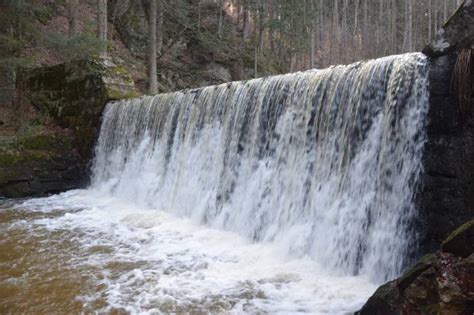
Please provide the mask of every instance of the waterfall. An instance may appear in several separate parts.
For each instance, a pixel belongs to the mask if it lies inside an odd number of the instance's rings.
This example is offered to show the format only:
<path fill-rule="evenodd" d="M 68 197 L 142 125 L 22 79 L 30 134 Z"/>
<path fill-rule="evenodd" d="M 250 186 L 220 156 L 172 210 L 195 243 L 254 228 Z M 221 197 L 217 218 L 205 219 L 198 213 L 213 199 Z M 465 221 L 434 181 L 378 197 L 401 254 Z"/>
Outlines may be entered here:
<path fill-rule="evenodd" d="M 408 248 L 414 244 L 414 236 L 410 231 L 410 223 L 416 213 L 413 201 L 414 193 L 422 167 L 421 163 L 428 106 L 428 62 L 422 54 L 406 54 L 328 68 L 225 84 L 109 103 L 105 109 L 93 167 L 92 188 L 149 207 L 192 219 L 199 223 L 235 232 L 255 242 L 271 242 L 280 245 L 290 257 L 308 256 L 335 271 L 345 274 L 364 274 L 378 282 L 394 277 L 402 270 Z"/>

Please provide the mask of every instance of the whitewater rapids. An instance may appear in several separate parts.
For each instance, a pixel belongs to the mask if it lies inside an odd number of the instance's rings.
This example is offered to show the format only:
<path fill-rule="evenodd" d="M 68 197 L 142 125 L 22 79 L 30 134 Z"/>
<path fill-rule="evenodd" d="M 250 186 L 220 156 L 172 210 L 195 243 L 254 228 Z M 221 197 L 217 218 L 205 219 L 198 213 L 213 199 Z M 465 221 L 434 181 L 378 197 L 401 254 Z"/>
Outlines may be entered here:
<path fill-rule="evenodd" d="M 22 201 L 0 200 L 1 234 L 8 235 L 3 243 L 19 249 L 18 261 L 5 259 L 6 272 L 0 273 L 0 286 L 24 290 L 41 312 L 73 309 L 79 312 L 190 313 L 346 314 L 358 310 L 379 284 L 400 274 L 417 239 L 411 224 L 417 212 L 413 200 L 420 174 L 428 106 L 428 61 L 422 54 L 407 54 L 334 67 L 177 92 L 110 103 L 105 110 L 92 170 L 92 182 L 89 188 L 44 198 Z M 0 309 L 29 310 L 29 303 L 21 304 L 19 296 L 13 294 L 0 303 Z M 72 285 L 67 298 L 50 287 L 62 283 L 61 278 Z M 46 294 L 53 302 L 41 308 L 42 294 Z M 30 261 L 51 262 L 36 265 Z"/>

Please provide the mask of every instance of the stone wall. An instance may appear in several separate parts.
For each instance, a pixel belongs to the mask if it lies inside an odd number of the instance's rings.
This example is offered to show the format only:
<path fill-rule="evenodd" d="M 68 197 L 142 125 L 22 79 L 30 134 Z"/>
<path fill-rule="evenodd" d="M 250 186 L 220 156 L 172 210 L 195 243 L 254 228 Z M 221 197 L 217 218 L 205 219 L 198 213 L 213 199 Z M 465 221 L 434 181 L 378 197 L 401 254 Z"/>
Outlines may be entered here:
<path fill-rule="evenodd" d="M 470 112 L 462 112 L 459 108 L 458 98 L 453 92 L 452 83 L 453 71 L 459 53 L 464 49 L 472 49 L 474 44 L 474 5 L 472 1 L 466 1 L 449 20 L 423 52 L 429 56 L 431 64 L 430 79 L 430 106 L 428 128 L 428 142 L 425 147 L 424 162 L 424 173 L 421 190 L 418 195 L 418 201 L 420 212 L 420 219 L 417 231 L 421 232 L 420 239 L 421 253 L 431 252 L 437 248 L 442 240 L 457 226 L 474 217 L 474 99 L 471 99 Z M 474 83 L 474 68 L 471 64 L 471 74 Z M 470 61 L 474 65 L 474 60 Z"/>
<path fill-rule="evenodd" d="M 418 198 L 420 212 L 421 238 L 422 253 L 430 252 L 438 248 L 440 243 L 453 229 L 474 216 L 474 122 L 472 114 L 463 113 L 459 110 L 457 97 L 452 93 L 451 80 L 458 51 L 454 51 L 447 54 L 431 58 L 430 87 L 431 92 L 428 128 L 428 142 L 425 147 L 424 159 L 423 163 L 424 169 L 423 183 Z M 471 108 L 474 109 L 474 102 L 471 100 Z"/>

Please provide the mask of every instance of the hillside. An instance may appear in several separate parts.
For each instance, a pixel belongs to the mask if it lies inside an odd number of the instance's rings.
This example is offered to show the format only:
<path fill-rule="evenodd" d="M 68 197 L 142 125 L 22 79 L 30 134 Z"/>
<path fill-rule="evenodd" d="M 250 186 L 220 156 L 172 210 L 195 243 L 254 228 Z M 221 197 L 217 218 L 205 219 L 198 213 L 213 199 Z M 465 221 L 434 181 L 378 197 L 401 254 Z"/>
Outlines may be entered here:
<path fill-rule="evenodd" d="M 199 28 L 193 27 L 198 18 L 192 6 L 179 1 L 164 8 L 163 33 L 163 48 L 158 57 L 158 74 L 159 88 L 160 92 L 201 86 L 235 80 L 240 80 L 254 77 L 253 45 L 241 39 L 241 30 L 224 9 L 223 32 L 220 36 L 216 32 L 220 7 L 212 1 L 203 1 L 200 6 L 199 15 Z M 64 1 L 44 1 L 34 1 L 34 6 L 25 10 L 24 14 L 28 24 L 21 48 L 17 52 L 17 56 L 30 67 L 52 65 L 87 55 L 87 51 L 82 53 L 70 52 L 74 49 L 67 40 L 68 28 L 68 13 Z M 109 56 L 122 65 L 130 72 L 137 86 L 144 92 L 147 84 L 147 74 L 146 63 L 148 27 L 147 18 L 147 1 L 109 1 L 108 8 L 109 14 L 108 37 L 110 41 L 107 48 Z M 78 32 L 93 37 L 96 31 L 96 1 L 80 0 L 78 11 Z M 270 65 L 277 63 L 268 55 L 259 65 L 259 76 L 283 72 L 279 67 Z M 89 43 L 87 38 L 78 43 L 77 48 L 86 50 L 85 46 Z M 3 14 L 7 14 L 11 7 L 5 10 Z"/>

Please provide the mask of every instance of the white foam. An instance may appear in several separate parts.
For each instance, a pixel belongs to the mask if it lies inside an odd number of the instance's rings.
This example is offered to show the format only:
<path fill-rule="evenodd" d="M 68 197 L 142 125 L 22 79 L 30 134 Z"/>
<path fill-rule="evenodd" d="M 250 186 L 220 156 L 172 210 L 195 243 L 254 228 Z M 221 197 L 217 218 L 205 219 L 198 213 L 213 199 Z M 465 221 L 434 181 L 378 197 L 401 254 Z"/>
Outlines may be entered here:
<path fill-rule="evenodd" d="M 409 225 L 415 213 L 413 195 L 421 169 L 422 150 L 425 139 L 424 129 L 428 107 L 427 60 L 423 54 L 406 54 L 342 66 L 215 86 L 111 103 L 105 110 L 93 168 L 93 190 L 126 199 L 138 205 L 149 206 L 217 228 L 232 231 L 255 241 L 280 244 L 291 257 L 309 256 L 340 273 L 348 275 L 366 274 L 379 283 L 397 276 L 406 262 L 407 251 L 415 242 Z"/>
<path fill-rule="evenodd" d="M 62 211 L 60 216 L 38 219 L 33 223 L 52 230 L 79 231 L 74 237 L 84 251 L 72 257 L 73 264 L 94 266 L 99 273 L 92 278 L 102 290 L 80 297 L 87 309 L 99 295 L 108 302 L 100 311 L 121 308 L 132 313 L 209 312 L 292 314 L 304 313 L 325 314 L 342 314 L 356 311 L 380 283 L 399 274 L 404 264 L 407 250 L 415 241 L 409 227 L 415 213 L 413 195 L 420 172 L 428 101 L 426 57 L 420 54 L 408 54 L 326 69 L 178 92 L 109 104 L 104 114 L 93 170 L 93 185 L 87 190 L 74 191 L 44 199 L 32 199 L 20 206 L 35 211 Z"/>
<path fill-rule="evenodd" d="M 101 311 L 108 311 L 112 308 L 122 308 L 132 313 L 165 313 L 178 311 L 207 313 L 211 311 L 237 313 L 250 313 L 267 312 L 273 314 L 326 313 L 341 314 L 357 310 L 374 290 L 376 286 L 364 277 L 341 276 L 333 273 L 308 257 L 296 258 L 288 257 L 278 243 L 271 244 L 252 243 L 235 233 L 218 230 L 199 225 L 188 219 L 178 218 L 157 209 L 143 208 L 119 199 L 101 196 L 93 191 L 75 191 L 45 199 L 31 199 L 19 207 L 45 211 L 83 208 L 85 210 L 72 212 L 59 217 L 35 220 L 33 224 L 43 226 L 50 230 L 79 230 L 82 236 L 77 239 L 85 249 L 104 245 L 113 250 L 108 254 L 91 252 L 89 256 L 78 260 L 76 264 L 90 264 L 102 270 L 102 279 L 96 281 L 105 286 L 103 293 L 108 303 Z M 137 263 L 137 267 L 112 276 L 109 266 L 112 262 Z M 80 297 L 85 304 L 94 299 L 92 295 Z"/>

